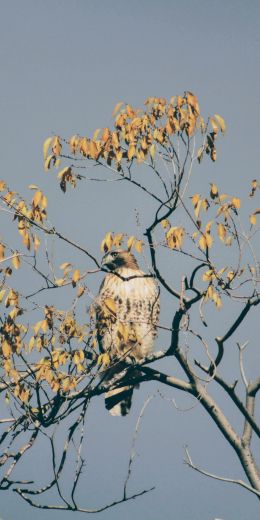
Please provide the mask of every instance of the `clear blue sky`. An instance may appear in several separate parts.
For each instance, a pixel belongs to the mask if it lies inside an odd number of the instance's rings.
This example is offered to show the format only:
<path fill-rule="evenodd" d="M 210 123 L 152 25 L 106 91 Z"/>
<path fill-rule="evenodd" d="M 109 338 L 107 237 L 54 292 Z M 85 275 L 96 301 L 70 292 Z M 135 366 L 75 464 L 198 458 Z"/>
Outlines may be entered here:
<path fill-rule="evenodd" d="M 259 157 L 260 86 L 259 77 L 260 3 L 256 0 L 160 0 L 2 0 L 0 26 L 0 64 L 1 68 L 0 101 L 1 134 L 0 147 L 1 178 L 7 179 L 10 185 L 27 195 L 27 186 L 32 182 L 40 186 L 48 196 L 51 216 L 57 227 L 98 253 L 100 241 L 105 232 L 118 226 L 119 218 L 126 231 L 133 229 L 135 220 L 133 208 L 142 205 L 141 198 L 130 191 L 122 200 L 112 187 L 103 188 L 89 183 L 79 191 L 63 196 L 51 174 L 43 173 L 42 144 L 45 138 L 53 133 L 68 136 L 75 133 L 90 134 L 97 128 L 111 124 L 111 112 L 117 102 L 122 100 L 138 106 L 150 95 L 169 97 L 188 89 L 198 94 L 203 113 L 220 113 L 225 119 L 229 131 L 220 146 L 221 156 L 214 167 L 209 165 L 209 174 L 218 178 L 224 191 L 235 191 L 240 196 L 245 188 L 245 181 L 257 177 Z M 214 472 L 230 476 L 240 476 L 238 465 L 214 427 L 197 407 L 190 413 L 181 413 L 158 400 L 149 409 L 141 434 L 135 473 L 133 477 L 133 490 L 157 483 L 157 489 L 153 494 L 100 515 L 101 520 L 137 519 L 150 520 L 215 520 L 258 520 L 258 501 L 240 489 L 208 480 L 191 472 L 182 465 L 183 444 L 188 443 L 198 463 Z M 142 390 L 138 395 L 136 407 L 131 417 L 120 423 L 106 417 L 100 402 L 92 412 L 87 448 L 91 455 L 87 474 L 81 490 L 82 501 L 94 506 L 117 496 L 120 481 L 125 473 L 132 431 L 145 394 Z M 1 495 L 0 515 L 4 520 L 31 519 L 62 519 L 63 514 L 32 509 L 11 494 Z M 44 453 L 35 455 L 34 471 L 44 478 L 46 469 Z M 66 519 L 77 518 L 74 514 L 66 513 Z"/>

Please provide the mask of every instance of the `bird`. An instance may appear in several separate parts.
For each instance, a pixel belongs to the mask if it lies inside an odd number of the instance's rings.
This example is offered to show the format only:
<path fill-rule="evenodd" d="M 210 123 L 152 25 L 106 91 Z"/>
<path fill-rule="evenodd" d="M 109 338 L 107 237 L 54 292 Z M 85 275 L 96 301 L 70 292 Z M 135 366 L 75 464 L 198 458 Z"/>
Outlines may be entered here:
<path fill-rule="evenodd" d="M 109 360 L 108 367 L 105 373 L 104 379 L 107 383 L 117 374 L 121 372 L 127 365 L 126 360 L 137 363 L 151 353 L 157 333 L 157 329 L 160 307 L 158 284 L 152 275 L 147 275 L 140 269 L 133 253 L 128 250 L 116 250 L 105 253 L 100 266 L 109 270 L 102 283 L 95 301 L 96 328 L 99 350 L 101 354 L 106 354 Z M 113 416 L 125 416 L 130 412 L 134 388 L 139 385 L 129 385 L 109 390 L 105 395 L 105 407 Z M 139 374 L 136 370 L 134 375 Z"/>

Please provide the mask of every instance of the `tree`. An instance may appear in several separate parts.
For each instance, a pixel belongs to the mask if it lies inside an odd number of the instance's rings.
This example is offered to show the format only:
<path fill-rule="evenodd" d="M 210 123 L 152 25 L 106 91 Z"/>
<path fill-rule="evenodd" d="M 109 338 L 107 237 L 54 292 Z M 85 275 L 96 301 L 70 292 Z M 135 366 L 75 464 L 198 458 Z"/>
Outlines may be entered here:
<path fill-rule="evenodd" d="M 260 377 L 248 379 L 244 364 L 245 343 L 237 342 L 239 370 L 235 377 L 227 373 L 226 354 L 227 345 L 260 302 L 258 287 L 259 268 L 254 247 L 258 230 L 257 219 L 260 209 L 254 206 L 254 197 L 260 185 L 253 179 L 246 197 L 249 213 L 242 225 L 240 197 L 223 193 L 216 184 L 205 181 L 205 193 L 197 193 L 192 184 L 194 165 L 206 160 L 207 156 L 214 162 L 217 158 L 216 143 L 218 135 L 225 132 L 225 120 L 217 114 L 204 120 L 196 96 L 186 91 L 182 96 L 173 96 L 168 103 L 164 98 L 147 98 L 144 111 L 133 109 L 129 104 L 118 103 L 113 111 L 114 127 L 95 130 L 93 139 L 74 135 L 68 140 L 56 135 L 48 138 L 44 144 L 45 170 L 63 167 L 57 174 L 62 192 L 89 178 L 88 169 L 107 172 L 104 182 L 112 178 L 122 180 L 122 189 L 129 183 L 154 202 L 155 214 L 141 237 L 127 236 L 123 228 L 106 233 L 101 245 L 102 253 L 121 246 L 134 251 L 141 259 L 144 251 L 150 262 L 150 275 L 157 279 L 163 294 L 174 303 L 170 322 L 157 327 L 167 333 L 168 343 L 137 364 L 126 359 L 124 369 L 109 382 L 103 377 L 110 362 L 109 355 L 98 353 L 95 322 L 90 305 L 89 319 L 82 312 L 81 304 L 88 291 L 88 278 L 106 270 L 88 248 L 59 232 L 48 219 L 46 195 L 35 185 L 28 186 L 34 192 L 30 203 L 1 181 L 1 210 L 12 217 L 12 225 L 17 227 L 22 245 L 18 248 L 5 237 L 0 244 L 1 278 L 0 298 L 2 306 L 1 327 L 1 393 L 9 416 L 1 419 L 2 474 L 0 489 L 12 489 L 33 506 L 51 509 L 97 512 L 148 492 L 144 490 L 132 496 L 126 492 L 134 455 L 132 451 L 122 499 L 92 510 L 77 504 L 75 494 L 84 464 L 82 445 L 88 405 L 94 397 L 101 396 L 108 390 L 130 382 L 144 385 L 148 381 L 174 388 L 195 397 L 211 418 L 237 456 L 245 475 L 245 481 L 217 476 L 195 465 L 187 448 L 186 463 L 192 468 L 211 477 L 240 485 L 259 498 L 260 494 L 260 475 L 253 448 L 260 432 L 255 415 L 255 402 L 260 386 Z M 13 476 L 23 457 L 43 437 L 49 443 L 53 473 L 48 484 L 38 488 Z M 59 267 L 61 275 L 56 277 L 57 266 L 48 249 L 49 236 L 66 244 L 87 258 L 90 267 L 84 272 L 66 259 Z M 243 432 L 239 433 L 214 397 L 214 385 L 222 388 L 226 400 L 231 400 L 238 416 L 243 422 Z M 64 497 L 60 482 L 72 445 L 77 446 L 69 500 Z M 214 337 L 213 323 L 207 319 L 208 313 L 214 314 L 214 322 L 226 307 L 232 308 L 232 321 Z M 178 379 L 174 373 L 158 371 L 156 361 L 174 357 L 184 375 Z M 184 274 L 177 273 L 172 280 L 163 266 L 171 262 L 175 255 L 182 256 Z M 62 311 L 56 306 L 55 295 L 60 291 L 68 291 L 69 298 L 73 288 L 71 302 Z M 58 494 L 57 504 L 53 506 L 38 498 L 53 488 Z M 55 445 L 55 435 L 61 426 L 66 429 L 66 440 L 62 450 Z M 32 287 L 26 291 L 22 284 L 22 271 L 29 268 L 32 273 Z M 40 295 L 51 292 L 53 303 L 48 305 L 41 304 Z M 135 436 L 146 407 L 149 399 L 145 404 L 138 419 Z M 148 177 L 143 174 L 145 167 L 152 174 Z"/>

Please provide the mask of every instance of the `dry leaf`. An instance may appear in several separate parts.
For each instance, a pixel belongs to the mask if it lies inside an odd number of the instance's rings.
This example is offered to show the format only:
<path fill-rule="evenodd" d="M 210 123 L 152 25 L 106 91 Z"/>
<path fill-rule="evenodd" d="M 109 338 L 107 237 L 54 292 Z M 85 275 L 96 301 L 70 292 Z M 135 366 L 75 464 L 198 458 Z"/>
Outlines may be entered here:
<path fill-rule="evenodd" d="M 80 270 L 78 269 L 76 270 L 75 270 L 72 277 L 72 281 L 76 284 L 79 281 L 80 277 Z"/>
<path fill-rule="evenodd" d="M 114 117 L 120 109 L 123 104 L 123 102 L 118 102 L 115 106 L 113 112 L 112 111 L 112 116 Z"/>
<path fill-rule="evenodd" d="M 239 209 L 241 205 L 241 202 L 239 198 L 235 197 L 233 198 L 232 199 L 232 205 L 237 209 Z"/>
<path fill-rule="evenodd" d="M 224 134 L 226 130 L 226 126 L 225 121 L 220 115 L 216 114 L 214 116 L 215 121 L 217 121 L 218 125 L 220 128 L 222 133 Z"/>
<path fill-rule="evenodd" d="M 12 259 L 12 263 L 15 269 L 19 269 L 19 268 L 21 264 L 21 260 L 19 256 L 14 256 Z"/>
<path fill-rule="evenodd" d="M 44 141 L 43 148 L 43 152 L 44 160 L 46 160 L 49 148 L 53 140 L 53 137 L 49 137 Z"/>

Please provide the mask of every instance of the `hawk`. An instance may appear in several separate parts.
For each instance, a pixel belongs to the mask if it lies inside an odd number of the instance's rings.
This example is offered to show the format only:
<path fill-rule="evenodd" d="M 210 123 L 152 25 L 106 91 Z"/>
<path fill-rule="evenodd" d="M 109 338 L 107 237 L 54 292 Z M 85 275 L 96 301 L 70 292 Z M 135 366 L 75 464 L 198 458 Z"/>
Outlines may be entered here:
<path fill-rule="evenodd" d="M 108 353 L 109 365 L 104 377 L 107 382 L 126 367 L 124 361 L 128 357 L 137 363 L 151 353 L 156 335 L 159 313 L 159 288 L 153 277 L 145 274 L 139 267 L 135 257 L 131 252 L 124 250 L 107 252 L 102 259 L 102 265 L 110 270 L 104 279 L 100 287 L 99 293 L 95 301 L 96 324 L 99 349 L 101 354 Z M 105 395 L 105 405 L 111 415 L 127 415 L 130 409 L 134 387 L 130 385 L 108 391 Z"/>

